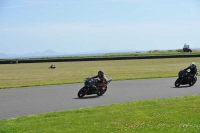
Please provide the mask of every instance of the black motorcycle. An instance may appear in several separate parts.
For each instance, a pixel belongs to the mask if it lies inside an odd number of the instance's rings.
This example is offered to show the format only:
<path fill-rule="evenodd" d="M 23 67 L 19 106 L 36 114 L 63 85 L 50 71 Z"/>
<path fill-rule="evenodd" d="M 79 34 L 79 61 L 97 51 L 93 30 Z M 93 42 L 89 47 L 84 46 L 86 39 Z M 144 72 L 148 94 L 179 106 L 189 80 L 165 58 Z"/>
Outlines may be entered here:
<path fill-rule="evenodd" d="M 84 87 L 83 87 L 79 90 L 78 94 L 77 94 L 79 98 L 81 98 L 85 96 L 85 95 L 89 95 L 96 94 L 99 96 L 102 96 L 107 90 L 107 84 L 109 84 L 112 80 L 112 78 L 108 78 L 107 81 L 107 83 L 102 86 L 103 85 L 99 84 L 99 80 L 98 78 L 94 78 L 88 77 L 90 78 L 86 78 L 84 81 Z"/>
<path fill-rule="evenodd" d="M 175 82 L 175 87 L 180 87 L 178 86 L 183 85 L 190 84 L 188 85 L 192 86 L 196 83 L 197 79 L 197 76 L 199 72 L 199 69 L 195 75 L 190 75 L 192 74 L 187 71 L 189 70 L 184 70 L 186 69 L 182 70 L 178 73 L 178 78 Z"/>

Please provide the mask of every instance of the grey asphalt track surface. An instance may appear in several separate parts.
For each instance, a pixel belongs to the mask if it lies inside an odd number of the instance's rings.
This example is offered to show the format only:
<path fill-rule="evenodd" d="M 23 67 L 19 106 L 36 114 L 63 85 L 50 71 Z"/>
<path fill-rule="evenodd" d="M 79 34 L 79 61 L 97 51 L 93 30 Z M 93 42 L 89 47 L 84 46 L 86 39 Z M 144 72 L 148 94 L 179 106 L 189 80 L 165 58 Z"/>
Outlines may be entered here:
<path fill-rule="evenodd" d="M 108 90 L 104 95 L 99 97 L 95 95 L 88 95 L 81 99 L 77 97 L 78 90 L 83 87 L 83 83 L 76 84 L 44 86 L 36 87 L 15 88 L 11 89 L 0 89 L 0 119 L 9 118 L 15 118 L 15 117 L 31 115 L 64 110 L 68 110 L 72 109 L 89 107 L 105 105 L 124 102 L 136 100 L 141 100 L 163 98 L 178 97 L 183 96 L 200 94 L 200 84 L 198 81 L 194 86 L 190 87 L 188 85 L 181 87 L 175 89 L 174 84 L 176 78 L 162 78 L 160 79 L 144 79 L 138 80 L 116 81 L 112 81 L 108 86 Z M 200 79 L 200 77 L 197 78 Z"/>

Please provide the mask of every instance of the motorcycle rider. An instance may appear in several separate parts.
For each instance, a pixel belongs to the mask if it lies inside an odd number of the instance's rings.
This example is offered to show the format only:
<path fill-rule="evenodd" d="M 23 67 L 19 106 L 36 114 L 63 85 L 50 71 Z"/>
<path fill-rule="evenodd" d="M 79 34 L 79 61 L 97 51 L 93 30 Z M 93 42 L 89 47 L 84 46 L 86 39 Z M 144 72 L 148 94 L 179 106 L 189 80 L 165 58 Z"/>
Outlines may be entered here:
<path fill-rule="evenodd" d="M 188 67 L 183 70 L 187 70 L 190 69 L 190 73 L 189 71 L 190 75 L 191 77 L 192 75 L 193 80 L 195 75 L 196 75 L 197 71 L 197 67 L 195 63 L 193 62 L 192 62 L 189 67 Z"/>
<path fill-rule="evenodd" d="M 101 70 L 99 70 L 97 75 L 92 77 L 93 78 L 98 78 L 99 80 L 98 84 L 100 84 L 100 86 L 105 86 L 103 85 L 107 84 L 107 79 L 106 81 L 107 78 L 103 71 Z M 106 87 L 107 89 L 107 86 Z M 103 91 L 104 91 L 104 90 L 103 89 Z"/>

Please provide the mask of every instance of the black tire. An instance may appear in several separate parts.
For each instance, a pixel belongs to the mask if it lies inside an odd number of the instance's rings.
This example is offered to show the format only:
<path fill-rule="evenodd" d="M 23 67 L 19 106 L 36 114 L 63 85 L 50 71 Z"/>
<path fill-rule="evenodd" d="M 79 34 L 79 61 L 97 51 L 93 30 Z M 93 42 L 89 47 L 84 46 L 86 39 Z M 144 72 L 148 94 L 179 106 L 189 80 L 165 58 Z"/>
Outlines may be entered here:
<path fill-rule="evenodd" d="M 104 92 L 101 94 L 103 94 L 107 91 L 107 87 L 105 87 Z"/>
<path fill-rule="evenodd" d="M 175 82 L 175 87 L 179 87 L 180 85 L 180 79 L 178 78 Z"/>
<path fill-rule="evenodd" d="M 191 86 L 195 85 L 191 82 L 188 84 Z"/>
<path fill-rule="evenodd" d="M 99 90 L 98 89 L 97 96 L 102 96 L 104 94 Z"/>
<path fill-rule="evenodd" d="M 77 94 L 79 98 L 81 98 L 85 96 L 86 92 L 85 93 L 85 88 L 83 86 L 83 88 L 79 90 L 78 94 Z"/>

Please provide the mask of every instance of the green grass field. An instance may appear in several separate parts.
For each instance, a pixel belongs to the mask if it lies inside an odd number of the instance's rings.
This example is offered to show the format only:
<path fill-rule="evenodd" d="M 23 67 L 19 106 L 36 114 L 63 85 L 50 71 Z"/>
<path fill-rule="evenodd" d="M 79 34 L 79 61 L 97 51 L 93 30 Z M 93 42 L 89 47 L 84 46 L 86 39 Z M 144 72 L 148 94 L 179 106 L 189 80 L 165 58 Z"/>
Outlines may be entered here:
<path fill-rule="evenodd" d="M 132 133 L 200 133 L 200 95 L 195 96 L 189 96 L 174 98 L 157 99 L 137 101 L 132 101 L 124 103 L 114 104 L 89 108 L 79 109 L 64 111 L 48 113 L 37 115 L 20 117 L 12 119 L 0 119 L 0 133 L 53 133 L 51 132 L 60 133 L 97 133 L 95 132 L 104 133 L 125 133 L 123 132 Z M 48 69 L 48 66 L 53 63 L 20 64 L 0 65 L 0 84 L 1 88 L 19 87 L 26 86 L 50 85 L 53 84 L 64 84 L 82 82 L 84 78 L 96 74 L 99 69 L 103 69 L 107 76 L 113 78 L 113 80 L 127 80 L 132 79 L 153 78 L 172 77 L 176 76 L 179 70 L 188 66 L 192 62 L 196 62 L 197 66 L 200 66 L 200 58 L 175 58 L 171 59 L 154 59 L 107 61 L 75 62 L 70 62 L 54 63 L 58 67 L 55 69 Z"/>
<path fill-rule="evenodd" d="M 46 85 L 61 84 L 65 84 L 83 82 L 84 78 L 91 76 L 96 75 L 98 70 L 103 70 L 107 77 L 111 77 L 115 80 L 129 80 L 147 78 L 175 77 L 180 69 L 186 68 L 192 61 L 196 62 L 197 66 L 200 66 L 200 58 L 173 58 L 169 59 L 165 58 L 166 59 L 152 59 L 130 60 L 123 60 L 101 61 L 65 62 L 36 63 L 18 64 L 0 64 L 0 88 L 11 88 L 15 87 L 36 86 Z M 48 68 L 52 63 L 56 65 L 57 69 L 50 69 Z"/>

